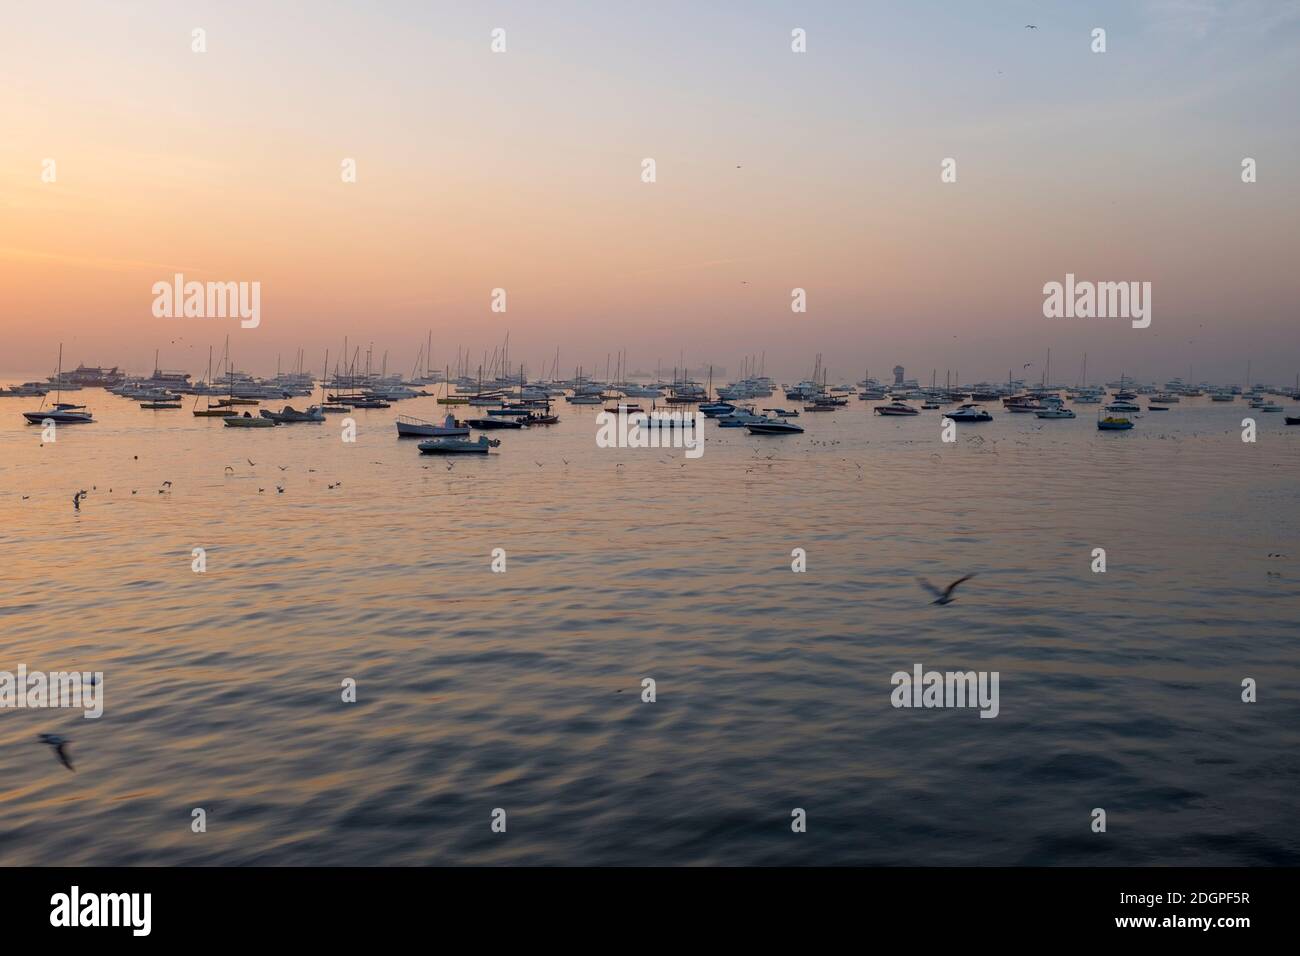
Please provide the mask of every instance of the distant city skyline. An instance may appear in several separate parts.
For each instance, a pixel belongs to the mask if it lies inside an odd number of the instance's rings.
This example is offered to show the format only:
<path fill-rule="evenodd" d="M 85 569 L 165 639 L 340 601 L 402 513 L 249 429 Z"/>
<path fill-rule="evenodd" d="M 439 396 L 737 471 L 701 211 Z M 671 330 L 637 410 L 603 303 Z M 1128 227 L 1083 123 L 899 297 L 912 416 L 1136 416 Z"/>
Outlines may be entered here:
<path fill-rule="evenodd" d="M 265 374 L 306 348 L 309 369 L 349 338 L 388 352 L 391 371 L 411 369 L 431 327 L 435 366 L 454 363 L 458 346 L 482 354 L 511 333 L 512 350 L 538 375 L 559 349 L 563 374 L 626 349 L 631 367 L 723 364 L 736 375 L 744 356 L 764 352 L 773 379 L 803 378 L 821 352 L 832 379 L 850 381 L 903 364 L 920 380 L 951 368 L 966 382 L 1005 380 L 1008 368 L 1053 358 L 1053 379 L 1073 383 L 1086 352 L 1090 377 L 1243 381 L 1293 382 L 1300 365 L 1294 273 L 1300 218 L 1300 6 L 1294 3 L 1156 0 L 1141 3 L 863 4 L 622 4 L 380 5 L 179 7 L 152 1 L 131 6 L 22 7 L 0 41 L 0 108 L 8 118 L 0 154 L 0 376 L 50 374 L 61 342 L 66 364 L 115 364 L 146 373 L 154 361 L 198 373 L 229 332 L 236 365 Z M 1092 281 L 1151 282 L 1154 319 L 1145 330 L 1118 319 L 1045 319 L 1043 286 L 1070 274 Z M 262 321 L 154 317 L 150 287 L 178 272 L 201 282 L 259 282 Z M 506 312 L 491 311 L 494 289 L 509 293 Z M 1097 27 L 1106 29 L 1106 53 L 1089 48 Z M 792 51 L 792 30 L 806 31 L 806 53 Z M 495 28 L 505 31 L 506 52 L 491 51 Z M 1243 182 L 1245 160 L 1256 163 L 1257 181 Z M 790 310 L 797 289 L 806 296 L 806 312 Z M 949 158 L 957 181 L 940 179 Z"/>

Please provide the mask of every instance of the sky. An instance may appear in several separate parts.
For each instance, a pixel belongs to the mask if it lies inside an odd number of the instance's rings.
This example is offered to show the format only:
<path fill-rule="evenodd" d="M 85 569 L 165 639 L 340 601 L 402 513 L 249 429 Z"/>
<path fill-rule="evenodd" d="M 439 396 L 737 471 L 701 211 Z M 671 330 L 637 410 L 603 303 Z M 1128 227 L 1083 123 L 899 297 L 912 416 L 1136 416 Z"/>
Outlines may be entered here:
<path fill-rule="evenodd" d="M 304 350 L 309 368 L 337 358 L 345 338 L 407 372 L 431 330 L 435 367 L 453 363 L 461 347 L 480 357 L 510 335 L 512 361 L 540 374 L 559 352 L 561 371 L 603 369 L 608 355 L 625 349 L 631 369 L 714 364 L 735 376 L 745 355 L 766 355 L 766 372 L 788 382 L 807 375 L 820 352 L 835 382 L 906 366 L 909 376 L 997 380 L 1052 351 L 1052 379 L 1074 383 L 1086 352 L 1092 382 L 1127 375 L 1242 381 L 1291 382 L 1300 370 L 1295 278 L 1300 259 L 1300 2 L 1291 0 L 1131 0 L 1127 2 L 524 2 L 93 2 L 37 5 L 4 0 L 0 77 L 0 374 L 52 373 L 61 342 L 66 366 L 107 363 L 146 373 L 155 363 L 200 373 L 227 337 L 237 366 L 266 374 Z M 1042 285 L 1065 278 L 1152 283 L 1152 325 L 1137 330 L 1125 319 L 1046 319 Z M 229 318 L 156 318 L 152 286 L 180 272 L 191 281 L 260 282 L 261 323 L 250 329 Z M 1241 182 L 1244 157 L 1257 161 L 1257 182 Z M 1093 28 L 1106 29 L 1106 53 L 1091 51 Z M 806 53 L 791 51 L 793 29 L 806 30 Z M 943 159 L 956 160 L 956 182 L 941 182 Z M 807 312 L 791 311 L 793 289 L 805 289 Z M 490 309 L 496 288 L 506 289 L 506 312 Z M 490 49 L 495 28 L 505 30 L 505 53 Z M 193 29 L 205 30 L 206 52 L 193 51 Z M 644 159 L 655 161 L 655 182 L 643 182 Z M 356 182 L 341 175 L 346 159 L 356 160 Z"/>

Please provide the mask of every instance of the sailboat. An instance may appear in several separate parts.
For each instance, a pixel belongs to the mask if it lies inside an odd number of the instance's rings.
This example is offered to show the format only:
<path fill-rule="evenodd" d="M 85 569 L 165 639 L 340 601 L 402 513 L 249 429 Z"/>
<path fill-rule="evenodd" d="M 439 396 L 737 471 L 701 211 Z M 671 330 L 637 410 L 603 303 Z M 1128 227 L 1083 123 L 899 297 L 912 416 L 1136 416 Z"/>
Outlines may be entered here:
<path fill-rule="evenodd" d="M 56 401 L 50 409 L 46 410 L 43 397 L 41 408 L 34 412 L 26 412 L 22 413 L 30 424 L 43 424 L 48 421 L 60 424 L 92 423 L 95 421 L 86 406 L 59 402 L 61 395 L 61 388 L 56 391 Z M 62 383 L 62 345 L 60 343 L 56 383 Z"/>
<path fill-rule="evenodd" d="M 192 414 L 196 417 L 226 417 L 238 414 L 235 410 L 227 406 L 212 407 L 210 398 L 205 393 L 205 408 L 200 410 L 197 406 L 199 397 L 196 393 Z M 210 345 L 208 367 L 205 385 L 210 387 L 212 383 L 212 350 Z"/>

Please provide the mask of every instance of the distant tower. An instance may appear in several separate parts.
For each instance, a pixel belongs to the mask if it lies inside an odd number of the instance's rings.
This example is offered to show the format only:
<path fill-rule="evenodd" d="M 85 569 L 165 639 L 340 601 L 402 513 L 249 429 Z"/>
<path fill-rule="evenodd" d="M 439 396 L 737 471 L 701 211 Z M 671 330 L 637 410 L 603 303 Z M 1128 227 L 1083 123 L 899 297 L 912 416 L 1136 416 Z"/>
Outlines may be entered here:
<path fill-rule="evenodd" d="M 904 382 L 905 368 L 901 366 L 895 366 L 893 370 L 894 378 L 894 385 L 902 385 Z"/>

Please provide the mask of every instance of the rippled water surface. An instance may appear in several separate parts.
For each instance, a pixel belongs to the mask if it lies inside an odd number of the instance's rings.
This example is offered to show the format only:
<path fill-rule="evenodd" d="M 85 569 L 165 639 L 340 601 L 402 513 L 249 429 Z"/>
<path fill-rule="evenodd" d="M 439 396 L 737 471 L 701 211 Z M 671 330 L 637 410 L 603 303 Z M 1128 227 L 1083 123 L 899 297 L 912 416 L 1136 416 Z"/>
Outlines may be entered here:
<path fill-rule="evenodd" d="M 447 462 L 395 438 L 395 415 L 440 416 L 432 397 L 356 413 L 358 442 L 340 441 L 340 421 L 250 431 L 85 390 L 99 423 L 62 429 L 53 445 L 20 421 L 31 400 L 0 399 L 0 670 L 103 670 L 106 714 L 94 721 L 68 710 L 0 710 L 0 864 L 1300 864 L 1300 623 L 1300 432 L 1277 416 L 1197 399 L 1140 419 L 1132 433 L 1099 434 L 1086 408 L 1074 422 L 1002 414 L 943 445 L 937 415 L 883 420 L 858 401 L 833 414 L 804 415 L 805 436 L 768 439 L 706 425 L 705 452 L 596 449 L 594 409 L 560 406 L 561 425 L 502 434 L 497 455 Z M 999 671 L 1001 712 L 893 709 L 890 676 L 913 667 Z M 944 582 L 976 571 L 951 606 L 933 607 L 915 577 Z M 72 774 L 36 738 L 42 732 L 71 738 Z M 1244 415 L 1259 419 L 1259 441 L 1241 442 Z M 1089 831 L 1093 807 L 1108 811 L 1107 833 Z M 808 833 L 791 833 L 793 807 L 808 811 Z M 791 549 L 807 549 L 807 573 L 791 573 Z M 1258 704 L 1240 701 L 1244 677 L 1258 681 Z M 190 832 L 194 807 L 207 809 L 207 833 Z M 207 573 L 191 571 L 192 548 L 207 549 Z M 656 679 L 657 702 L 641 702 L 641 678 Z M 1096 547 L 1107 549 L 1107 573 L 1089 571 Z M 343 704 L 340 683 L 355 678 L 359 701 Z M 507 572 L 490 571 L 492 549 L 506 549 Z M 495 807 L 507 810 L 507 833 L 489 829 Z"/>

